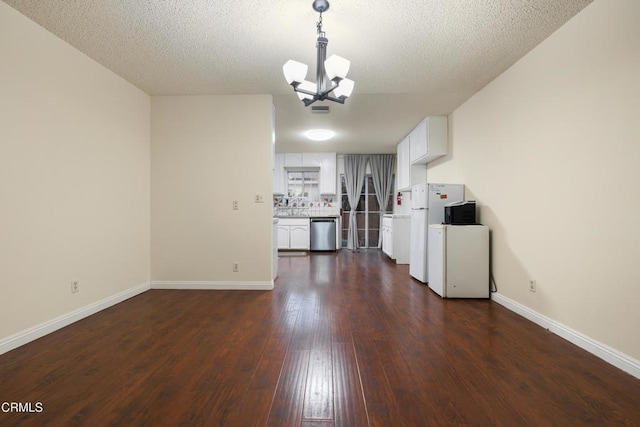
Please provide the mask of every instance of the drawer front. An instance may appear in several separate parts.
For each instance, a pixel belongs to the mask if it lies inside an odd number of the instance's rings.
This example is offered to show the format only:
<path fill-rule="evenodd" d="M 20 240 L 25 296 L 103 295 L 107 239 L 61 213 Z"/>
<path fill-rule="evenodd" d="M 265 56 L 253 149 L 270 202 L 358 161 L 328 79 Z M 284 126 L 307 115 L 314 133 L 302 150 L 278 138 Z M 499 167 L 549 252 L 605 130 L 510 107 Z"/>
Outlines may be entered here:
<path fill-rule="evenodd" d="M 280 218 L 279 221 L 279 225 L 286 226 L 308 226 L 309 224 L 309 218 Z"/>

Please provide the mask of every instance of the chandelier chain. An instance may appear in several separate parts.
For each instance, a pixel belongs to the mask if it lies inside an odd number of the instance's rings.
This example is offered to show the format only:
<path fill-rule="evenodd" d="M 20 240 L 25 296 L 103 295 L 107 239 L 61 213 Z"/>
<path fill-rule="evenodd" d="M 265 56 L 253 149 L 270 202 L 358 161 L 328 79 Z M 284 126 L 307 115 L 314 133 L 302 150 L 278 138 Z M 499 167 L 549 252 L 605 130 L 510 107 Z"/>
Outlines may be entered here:
<path fill-rule="evenodd" d="M 324 37 L 324 32 L 322 29 L 322 12 L 319 12 L 319 19 L 317 23 L 317 34 Z"/>

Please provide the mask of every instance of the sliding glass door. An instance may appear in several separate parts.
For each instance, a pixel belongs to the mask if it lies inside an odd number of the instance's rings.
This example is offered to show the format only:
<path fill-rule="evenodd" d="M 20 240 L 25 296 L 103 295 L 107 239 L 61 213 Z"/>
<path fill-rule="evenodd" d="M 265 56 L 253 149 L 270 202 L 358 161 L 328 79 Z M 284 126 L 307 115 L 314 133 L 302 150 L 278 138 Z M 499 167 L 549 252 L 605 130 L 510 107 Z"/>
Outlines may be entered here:
<path fill-rule="evenodd" d="M 389 197 L 386 206 L 381 210 L 376 197 L 372 176 L 366 175 L 362 191 L 356 209 L 356 218 L 358 230 L 358 246 L 361 248 L 377 248 L 380 222 L 380 216 L 386 213 L 391 213 L 393 209 L 393 197 Z M 344 175 L 341 175 L 342 229 L 342 246 L 347 247 L 349 217 L 351 207 L 349 203 L 345 185 Z"/>

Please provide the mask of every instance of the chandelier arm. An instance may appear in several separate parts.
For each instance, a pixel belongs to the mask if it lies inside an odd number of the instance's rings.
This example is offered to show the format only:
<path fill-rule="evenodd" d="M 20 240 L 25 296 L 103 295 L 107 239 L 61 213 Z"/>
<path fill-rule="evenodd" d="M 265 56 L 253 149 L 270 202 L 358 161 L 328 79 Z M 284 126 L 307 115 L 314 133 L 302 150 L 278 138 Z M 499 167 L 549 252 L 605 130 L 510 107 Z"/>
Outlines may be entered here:
<path fill-rule="evenodd" d="M 323 101 L 327 100 L 335 102 L 340 104 L 344 104 L 347 98 L 343 96 L 339 98 L 327 95 L 321 97 L 321 96 L 316 95 L 311 99 L 306 99 L 308 98 L 302 99 L 302 101 L 306 107 L 318 101 Z"/>
<path fill-rule="evenodd" d="M 297 83 L 294 83 L 290 86 L 293 86 L 295 92 L 303 93 L 309 95 L 313 97 L 313 99 L 302 99 L 306 106 L 307 106 L 316 101 L 328 100 L 339 103 L 344 104 L 346 97 L 337 98 L 329 95 L 329 94 L 340 85 L 338 80 L 332 87 L 320 93 L 313 92 L 309 91 L 299 88 Z"/>
<path fill-rule="evenodd" d="M 295 86 L 294 87 L 294 91 L 297 92 L 303 93 L 309 95 L 314 96 L 314 97 L 318 95 L 316 92 L 313 92 L 302 89 Z"/>
<path fill-rule="evenodd" d="M 328 100 L 342 104 L 344 104 L 347 98 L 345 97 L 336 98 L 332 96 L 327 96 L 329 95 L 325 96 L 325 99 Z"/>

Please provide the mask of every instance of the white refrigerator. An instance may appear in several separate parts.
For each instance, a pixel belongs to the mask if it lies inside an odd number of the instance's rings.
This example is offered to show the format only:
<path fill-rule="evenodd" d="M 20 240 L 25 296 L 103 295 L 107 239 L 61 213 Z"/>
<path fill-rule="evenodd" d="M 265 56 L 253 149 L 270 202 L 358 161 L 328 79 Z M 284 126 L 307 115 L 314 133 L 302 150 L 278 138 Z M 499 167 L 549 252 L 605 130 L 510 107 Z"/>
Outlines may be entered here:
<path fill-rule="evenodd" d="M 428 225 L 433 224 L 441 224 L 444 220 L 444 205 L 448 203 L 462 201 L 464 200 L 464 185 L 456 184 L 440 184 L 423 183 L 412 186 L 411 201 L 410 258 L 410 275 L 421 282 L 427 283 L 428 277 Z"/>
<path fill-rule="evenodd" d="M 429 268 L 428 284 L 431 289 L 443 298 L 489 298 L 489 227 L 481 225 L 433 225 L 429 226 L 428 233 L 429 251 L 428 270 Z"/>

